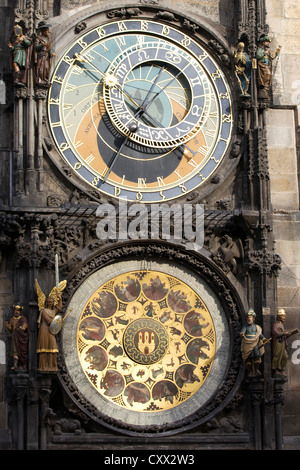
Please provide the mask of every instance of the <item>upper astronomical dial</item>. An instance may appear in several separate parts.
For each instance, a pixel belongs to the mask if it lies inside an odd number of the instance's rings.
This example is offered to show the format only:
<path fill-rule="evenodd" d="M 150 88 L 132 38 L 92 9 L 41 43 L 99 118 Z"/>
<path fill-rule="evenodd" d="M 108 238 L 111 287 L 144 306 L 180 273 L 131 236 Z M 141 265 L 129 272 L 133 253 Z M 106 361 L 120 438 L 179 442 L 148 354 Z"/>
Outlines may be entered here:
<path fill-rule="evenodd" d="M 71 46 L 59 61 L 53 74 L 48 101 L 48 114 L 50 126 L 59 151 L 78 176 L 97 190 L 129 201 L 158 202 L 173 199 L 198 187 L 212 174 L 222 161 L 230 142 L 233 125 L 230 90 L 223 74 L 214 61 L 203 47 L 179 30 L 155 21 L 137 20 L 124 20 L 105 24 L 86 33 Z"/>

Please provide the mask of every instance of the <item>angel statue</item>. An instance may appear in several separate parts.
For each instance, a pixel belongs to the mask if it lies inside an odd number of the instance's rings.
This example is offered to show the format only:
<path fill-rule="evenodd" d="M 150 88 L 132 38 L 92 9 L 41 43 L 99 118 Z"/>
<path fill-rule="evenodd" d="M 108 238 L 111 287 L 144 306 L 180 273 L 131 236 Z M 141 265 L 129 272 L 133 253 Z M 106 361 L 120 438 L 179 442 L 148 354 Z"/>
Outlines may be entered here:
<path fill-rule="evenodd" d="M 35 280 L 36 287 L 38 298 L 39 313 L 38 322 L 39 334 L 38 332 L 37 351 L 39 355 L 39 360 L 38 371 L 47 372 L 54 372 L 58 371 L 57 362 L 57 358 L 58 348 L 55 335 L 53 331 L 53 323 L 56 319 L 55 317 L 61 312 L 62 306 L 62 293 L 66 286 L 67 282 L 66 280 L 59 282 L 58 287 L 54 287 L 47 298 L 40 288 L 37 280 Z"/>

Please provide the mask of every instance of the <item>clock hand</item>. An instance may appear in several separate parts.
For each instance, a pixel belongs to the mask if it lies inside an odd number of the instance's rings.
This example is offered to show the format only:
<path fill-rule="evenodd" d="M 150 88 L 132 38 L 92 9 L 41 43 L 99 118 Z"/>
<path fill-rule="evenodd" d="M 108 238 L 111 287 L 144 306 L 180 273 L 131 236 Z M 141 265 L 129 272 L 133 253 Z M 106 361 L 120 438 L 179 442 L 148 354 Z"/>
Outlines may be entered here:
<path fill-rule="evenodd" d="M 161 68 L 154 81 L 151 86 L 151 87 L 147 93 L 145 98 L 142 103 L 140 107 L 140 111 L 142 115 L 145 111 L 145 106 L 147 106 L 147 102 L 148 98 L 152 92 L 152 91 L 158 80 L 160 76 L 165 69 L 165 67 L 161 67 Z"/>
<path fill-rule="evenodd" d="M 115 153 L 112 158 L 110 162 L 109 161 L 109 166 L 108 170 L 105 175 L 104 179 L 101 181 L 100 186 L 106 181 L 109 175 L 112 170 L 114 164 L 117 158 L 120 154 L 124 146 L 127 142 L 129 138 L 129 136 L 127 136 L 123 141 L 120 147 L 119 148 L 118 152 Z"/>
<path fill-rule="evenodd" d="M 141 111 L 147 115 L 158 127 L 163 126 L 157 120 L 150 115 L 146 111 L 143 106 L 151 92 L 164 68 L 162 68 L 152 85 L 143 102 L 141 106 L 139 106 L 133 117 L 134 118 L 139 117 Z M 100 186 L 106 181 L 113 168 L 114 165 L 123 148 L 127 143 L 130 138 L 130 134 L 129 133 L 123 141 L 117 152 L 113 156 L 110 161 L 108 165 L 108 170 L 105 175 L 103 180 L 101 181 Z M 134 121 L 129 124 L 129 129 L 130 133 L 135 132 L 137 131 L 138 127 Z M 182 146 L 182 144 L 173 147 L 172 152 Z M 168 82 L 167 86 L 173 79 Z M 183 153 L 186 154 L 186 149 Z M 160 93 L 159 91 L 155 97 Z"/>
<path fill-rule="evenodd" d="M 147 126 L 148 124 L 145 119 L 146 117 L 153 122 L 156 127 L 160 128 L 162 127 L 161 123 L 160 123 L 146 111 L 144 109 L 143 112 L 140 108 L 142 107 L 139 107 L 139 108 L 136 113 L 135 113 L 133 117 L 136 118 L 142 117 L 144 114 L 144 122 Z M 150 125 L 152 126 L 153 125 L 149 123 L 149 125 Z"/>
<path fill-rule="evenodd" d="M 126 92 L 122 88 L 117 82 L 115 85 L 112 85 L 116 88 L 123 94 L 138 108 L 139 108 L 139 104 Z"/>
<path fill-rule="evenodd" d="M 140 117 L 144 114 L 148 116 L 157 126 L 157 127 L 161 127 L 161 124 L 156 121 L 147 111 L 146 109 L 163 90 L 175 79 L 182 73 L 181 71 L 174 77 L 158 92 L 154 96 L 149 102 L 145 105 L 146 100 L 152 91 L 159 77 L 165 68 L 166 67 L 162 67 L 160 71 L 156 77 L 141 106 L 119 85 L 115 76 L 111 74 L 105 73 L 100 70 L 91 62 L 88 59 L 77 53 L 75 53 L 75 60 L 91 65 L 94 69 L 102 75 L 104 79 L 104 83 L 106 82 L 107 86 L 116 88 L 123 94 L 137 107 L 137 111 L 133 117 Z"/>
<path fill-rule="evenodd" d="M 134 117 L 136 117 L 140 118 L 144 115 L 151 119 L 158 128 L 161 128 L 162 126 L 156 119 L 151 116 L 147 110 L 147 109 L 161 92 L 173 82 L 182 72 L 181 70 L 172 78 L 170 79 L 164 87 L 157 92 L 155 94 L 147 104 L 147 100 L 159 78 L 161 74 L 165 69 L 163 66 L 160 70 L 151 86 L 151 87 L 142 103 L 139 107 L 138 112 Z"/>
<path fill-rule="evenodd" d="M 125 139 L 122 142 L 121 146 L 120 146 L 118 151 L 114 154 L 110 161 L 108 165 L 108 170 L 105 175 L 103 180 L 101 181 L 100 186 L 106 181 L 108 177 L 112 170 L 113 166 L 121 152 L 123 148 L 127 143 L 130 137 L 128 134 Z M 135 123 L 132 123 L 129 127 L 130 132 L 135 132 L 137 129 L 137 127 L 135 127 Z"/>
<path fill-rule="evenodd" d="M 75 53 L 75 60 L 79 61 L 80 62 L 87 63 L 90 65 L 98 72 L 103 76 L 104 80 L 104 84 L 110 87 L 114 87 L 116 88 L 122 93 L 138 108 L 139 108 L 139 104 L 129 95 L 126 93 L 118 83 L 117 78 L 112 74 L 105 73 L 100 70 L 91 62 L 87 59 L 81 55 L 77 53 Z"/>
<path fill-rule="evenodd" d="M 76 52 L 74 61 L 77 61 L 83 63 L 88 63 L 90 65 L 99 73 L 104 77 L 105 75 L 106 74 L 97 68 L 97 67 L 84 57 Z"/>
<path fill-rule="evenodd" d="M 148 107 L 148 105 L 152 103 L 153 99 L 155 99 L 158 93 L 154 96 L 148 104 L 147 100 L 155 86 L 160 76 L 165 69 L 166 67 L 164 66 L 162 67 L 161 67 L 159 72 L 155 78 L 155 79 L 147 93 L 142 103 L 139 107 L 137 112 L 134 117 L 140 117 L 144 114 L 145 114 L 159 127 L 161 127 L 161 124 L 156 121 L 146 110 L 146 107 Z M 126 96 L 129 97 L 128 93 Z"/>
<path fill-rule="evenodd" d="M 128 134 L 125 139 L 123 141 L 118 151 L 118 152 L 115 153 L 109 163 L 109 168 L 105 175 L 103 180 L 101 181 L 100 186 L 106 181 L 108 177 L 111 172 L 114 165 L 123 148 L 127 143 L 130 137 Z M 129 129 L 131 132 L 134 132 L 138 129 L 134 127 L 134 123 L 132 123 L 132 127 L 133 128 Z M 176 146 L 175 145 L 172 149 L 172 151 L 181 147 L 182 145 L 183 144 Z M 183 153 L 186 155 L 186 149 Z"/>
<path fill-rule="evenodd" d="M 144 114 L 153 121 L 155 125 L 159 128 L 163 126 L 156 119 L 152 117 L 146 109 L 166 87 L 183 72 L 179 70 L 178 74 L 168 81 L 168 83 L 158 92 L 154 96 L 147 104 L 146 101 L 153 89 L 165 67 L 161 68 L 145 98 L 141 106 L 119 85 L 116 77 L 112 74 L 105 73 L 100 70 L 91 62 L 88 59 L 77 53 L 75 53 L 75 60 L 91 65 L 95 70 L 103 76 L 104 82 L 107 86 L 116 88 L 123 94 L 136 106 L 137 110 L 134 115 L 134 119 L 140 117 Z M 107 173 L 104 178 L 103 183 L 107 178 L 113 165 L 121 150 L 120 148 L 119 151 L 114 157 Z M 138 126 L 134 129 L 134 133 L 137 130 Z M 126 144 L 124 141 L 122 147 Z M 128 135 L 127 139 L 130 137 Z"/>
<path fill-rule="evenodd" d="M 146 107 L 147 109 L 150 105 L 156 98 L 160 93 L 164 91 L 164 89 L 170 85 L 181 73 L 182 75 L 182 71 L 180 70 L 173 78 L 168 81 L 166 85 L 157 92 L 156 93 L 152 98 L 146 105 L 145 108 L 145 113 L 146 111 Z"/>

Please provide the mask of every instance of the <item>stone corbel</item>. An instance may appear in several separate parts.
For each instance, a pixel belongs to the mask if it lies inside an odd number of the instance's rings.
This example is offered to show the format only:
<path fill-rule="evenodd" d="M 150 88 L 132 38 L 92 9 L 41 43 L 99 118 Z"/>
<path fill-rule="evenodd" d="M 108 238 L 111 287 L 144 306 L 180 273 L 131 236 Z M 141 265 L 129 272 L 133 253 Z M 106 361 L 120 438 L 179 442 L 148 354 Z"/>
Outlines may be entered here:
<path fill-rule="evenodd" d="M 14 87 L 14 99 L 18 101 L 19 100 L 23 100 L 27 99 L 28 95 L 28 91 L 27 87 Z"/>
<path fill-rule="evenodd" d="M 222 45 L 216 40 L 210 40 L 208 43 L 208 44 L 214 51 L 225 66 L 227 67 L 231 65 L 231 61 L 229 56 L 228 54 Z"/>

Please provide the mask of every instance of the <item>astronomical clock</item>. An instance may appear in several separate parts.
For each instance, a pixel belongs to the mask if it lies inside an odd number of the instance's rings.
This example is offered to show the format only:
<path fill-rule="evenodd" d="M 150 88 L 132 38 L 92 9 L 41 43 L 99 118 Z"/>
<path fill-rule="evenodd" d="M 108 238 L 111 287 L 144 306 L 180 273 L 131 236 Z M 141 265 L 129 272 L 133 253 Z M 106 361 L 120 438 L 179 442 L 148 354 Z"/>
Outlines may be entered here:
<path fill-rule="evenodd" d="M 284 73 L 278 64 L 280 48 L 266 52 L 270 40 L 264 0 L 189 1 L 141 0 L 133 4 L 125 0 L 122 5 L 102 0 L 15 0 L 0 7 L 6 21 L 1 37 L 3 77 L 8 101 L 0 109 L 2 127 L 1 206 L 2 303 L 1 370 L 7 369 L 0 381 L 5 387 L 1 409 L 7 409 L 7 434 L 0 428 L 0 441 L 5 434 L 13 449 L 93 449 L 127 448 L 236 449 L 280 448 L 282 441 L 281 408 L 286 377 L 273 375 L 271 342 L 258 349 L 259 360 L 248 363 L 244 354 L 248 344 L 241 335 L 248 311 L 256 313 L 255 321 L 262 329 L 265 338 L 271 338 L 274 317 L 282 292 L 283 272 L 279 291 L 276 284 L 281 260 L 274 247 L 279 217 L 287 223 L 289 215 L 271 207 L 280 193 L 270 185 L 274 174 L 274 160 L 269 166 L 268 145 L 273 140 L 270 158 L 275 157 L 274 131 L 268 137 L 266 127 L 280 110 L 277 105 L 267 114 L 272 101 L 272 73 Z M 18 321 L 23 327 L 12 330 Z"/>
<path fill-rule="evenodd" d="M 218 58 L 207 45 L 188 30 L 152 15 L 135 17 L 113 18 L 88 28 L 65 47 L 55 64 L 47 99 L 48 128 L 57 154 L 72 176 L 81 186 L 107 200 L 152 204 L 178 200 L 201 188 L 216 172 L 228 155 L 234 131 L 234 116 L 232 90 Z M 205 421 L 227 403 L 237 384 L 239 373 L 233 353 L 237 346 L 237 335 L 232 326 L 232 317 L 238 315 L 238 300 L 234 300 L 229 310 L 214 283 L 214 277 L 222 283 L 221 277 L 194 255 L 194 262 L 186 262 L 187 251 L 179 256 L 175 248 L 172 262 L 168 261 L 168 249 L 161 245 L 150 253 L 145 244 L 137 254 L 137 245 L 132 243 L 123 260 L 112 259 L 108 266 L 99 263 L 97 270 L 84 267 L 85 275 L 80 283 L 73 282 L 66 311 L 70 312 L 65 320 L 61 334 L 62 379 L 68 389 L 76 388 L 79 399 L 72 397 L 92 418 L 110 428 L 129 434 L 177 433 Z M 234 371 L 224 392 L 222 385 L 228 381 L 227 374 L 230 367 Z M 201 263 L 200 273 L 196 264 Z"/>
<path fill-rule="evenodd" d="M 205 45 L 195 40 L 184 31 L 165 23 L 148 19 L 124 19 L 103 24 L 89 30 L 68 47 L 55 68 L 48 98 L 48 113 L 49 125 L 58 150 L 65 161 L 79 177 L 95 190 L 107 195 L 130 201 L 141 201 L 145 203 L 166 201 L 177 198 L 196 189 L 213 174 L 224 158 L 232 137 L 233 115 L 231 91 L 221 67 L 212 56 Z"/>
<path fill-rule="evenodd" d="M 265 27 L 263 2 L 188 2 L 174 1 L 174 10 L 164 8 L 159 0 L 140 0 L 138 6 L 108 7 L 104 1 L 75 0 L 20 2 L 16 14 L 23 18 L 25 32 L 31 26 L 30 38 L 46 44 L 51 72 L 46 82 L 37 81 L 40 65 L 45 75 L 48 71 L 33 41 L 26 54 L 27 82 L 20 83 L 20 75 L 14 72 L 14 124 L 16 152 L 7 153 L 7 168 L 16 168 L 13 192 L 6 191 L 16 205 L 4 229 L 3 243 L 13 240 L 12 257 L 7 262 L 15 278 L 10 283 L 29 307 L 30 352 L 28 376 L 41 394 L 42 405 L 33 403 L 21 433 L 41 446 L 84 448 L 85 442 L 103 444 L 149 441 L 150 436 L 191 448 L 195 436 L 200 447 L 213 442 L 214 447 L 249 446 L 270 434 L 261 431 L 263 421 L 271 426 L 270 407 L 277 402 L 273 395 L 264 397 L 264 421 L 253 404 L 276 382 L 264 387 L 260 377 L 244 382 L 245 372 L 241 351 L 241 332 L 247 310 L 253 307 L 267 337 L 271 337 L 268 306 L 276 303 L 276 277 L 280 262 L 274 251 L 265 129 L 267 103 L 258 100 L 255 53 L 258 31 Z M 38 370 L 37 355 L 50 352 L 40 344 L 37 318 L 41 319 L 34 280 L 38 280 L 42 292 L 50 291 L 63 280 L 62 312 L 51 350 L 56 353 L 55 371 Z M 106 208 L 115 219 L 116 237 L 100 237 L 97 229 Z M 54 432 L 66 423 L 64 417 L 78 419 L 91 440 L 66 432 Z M 193 244 L 184 229 L 190 221 L 192 236 L 197 228 L 203 232 L 203 245 Z M 134 237 L 130 235 L 133 208 L 139 216 Z M 151 215 L 161 210 L 158 226 L 153 230 Z M 271 369 L 270 352 L 266 346 L 265 370 Z M 231 5 L 234 17 L 221 11 L 224 4 Z M 33 435 L 30 425 L 38 421 L 42 428 Z M 170 234 L 164 234 L 164 223 L 170 215 Z M 45 4 L 52 5 L 47 18 L 42 18 Z M 237 67 L 238 53 L 247 61 Z M 147 216 L 146 235 L 142 236 L 144 224 L 143 214 Z M 202 224 L 198 225 L 199 205 L 202 209 Z M 120 208 L 127 207 L 125 223 Z"/>

